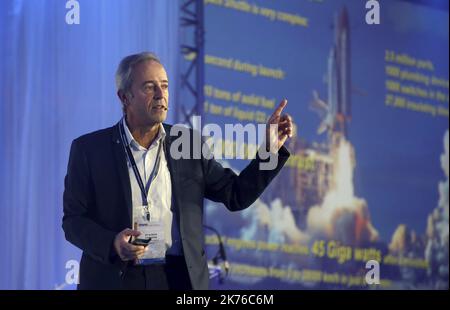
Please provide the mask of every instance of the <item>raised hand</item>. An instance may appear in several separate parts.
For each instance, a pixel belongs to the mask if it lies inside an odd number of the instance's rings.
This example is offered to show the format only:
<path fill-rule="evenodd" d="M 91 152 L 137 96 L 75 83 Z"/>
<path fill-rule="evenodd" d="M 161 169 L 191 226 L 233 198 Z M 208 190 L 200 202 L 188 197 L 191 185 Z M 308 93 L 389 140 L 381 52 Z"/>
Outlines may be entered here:
<path fill-rule="evenodd" d="M 287 104 L 287 99 L 283 99 L 270 117 L 267 123 L 266 128 L 266 148 L 272 152 L 277 152 L 283 146 L 286 141 L 288 137 L 291 138 L 293 129 L 292 118 L 287 114 L 281 114 L 283 110 Z"/>

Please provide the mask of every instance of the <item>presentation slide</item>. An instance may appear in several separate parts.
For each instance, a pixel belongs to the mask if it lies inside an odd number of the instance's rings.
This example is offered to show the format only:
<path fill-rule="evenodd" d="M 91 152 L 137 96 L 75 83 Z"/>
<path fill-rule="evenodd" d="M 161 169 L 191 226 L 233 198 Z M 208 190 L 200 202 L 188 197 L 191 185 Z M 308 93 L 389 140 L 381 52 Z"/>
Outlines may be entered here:
<path fill-rule="evenodd" d="M 230 272 L 225 281 L 211 281 L 215 288 L 366 289 L 375 282 L 383 289 L 419 289 L 448 288 L 449 209 L 448 194 L 449 127 L 448 12 L 403 1 L 381 2 L 379 23 L 371 24 L 371 11 L 365 8 L 365 1 L 255 1 L 205 0 L 205 74 L 203 124 L 255 124 L 264 123 L 284 97 L 289 101 L 285 110 L 294 120 L 295 130 L 286 147 L 292 152 L 285 168 L 253 206 L 242 212 L 232 213 L 220 206 L 208 201 L 205 208 L 206 223 L 220 232 L 230 266 Z M 215 145 L 223 148 L 222 163 L 239 173 L 248 161 L 229 159 L 225 155 L 237 145 L 223 137 L 214 137 Z M 214 256 L 220 242 L 214 232 L 205 231 L 209 256 Z M 244 143 L 236 147 L 250 152 L 255 146 Z"/>

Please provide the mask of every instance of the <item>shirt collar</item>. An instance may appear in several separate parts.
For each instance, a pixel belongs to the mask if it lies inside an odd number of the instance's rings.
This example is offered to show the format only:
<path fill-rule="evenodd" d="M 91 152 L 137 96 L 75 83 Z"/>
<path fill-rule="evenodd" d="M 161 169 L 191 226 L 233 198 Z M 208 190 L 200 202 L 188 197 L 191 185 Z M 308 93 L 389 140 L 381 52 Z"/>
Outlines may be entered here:
<path fill-rule="evenodd" d="M 127 146 L 130 145 L 135 148 L 142 149 L 146 149 L 140 145 L 139 144 L 134 138 L 131 133 L 128 127 L 124 116 L 122 119 L 122 123 L 124 128 L 126 139 Z M 157 138 L 156 138 L 150 146 L 149 149 L 154 147 L 160 140 L 165 138 L 166 134 L 164 127 L 161 123 L 160 125 Z"/>

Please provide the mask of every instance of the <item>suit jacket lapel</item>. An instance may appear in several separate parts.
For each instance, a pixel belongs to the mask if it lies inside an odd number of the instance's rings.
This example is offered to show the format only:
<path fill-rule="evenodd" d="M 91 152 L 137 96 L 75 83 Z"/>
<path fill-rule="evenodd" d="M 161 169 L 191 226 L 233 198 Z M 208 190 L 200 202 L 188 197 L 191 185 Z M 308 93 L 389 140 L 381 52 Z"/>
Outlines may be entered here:
<path fill-rule="evenodd" d="M 173 159 L 170 155 L 170 147 L 172 142 L 172 138 L 170 135 L 170 126 L 163 124 L 166 134 L 164 146 L 164 152 L 171 178 L 173 202 L 174 203 L 173 210 L 176 215 L 178 225 L 180 225 L 180 213 L 181 211 L 179 207 L 180 205 L 178 199 L 179 195 L 178 194 L 178 187 L 179 189 L 178 182 L 178 161 Z"/>
<path fill-rule="evenodd" d="M 123 145 L 121 141 L 119 127 L 122 121 L 119 121 L 113 128 L 112 140 L 113 144 L 114 155 L 116 160 L 117 165 L 116 165 L 122 185 L 123 191 L 125 197 L 125 201 L 129 217 L 130 228 L 132 228 L 131 223 L 132 225 L 132 206 L 131 191 L 131 187 L 128 170 L 126 156 Z"/>

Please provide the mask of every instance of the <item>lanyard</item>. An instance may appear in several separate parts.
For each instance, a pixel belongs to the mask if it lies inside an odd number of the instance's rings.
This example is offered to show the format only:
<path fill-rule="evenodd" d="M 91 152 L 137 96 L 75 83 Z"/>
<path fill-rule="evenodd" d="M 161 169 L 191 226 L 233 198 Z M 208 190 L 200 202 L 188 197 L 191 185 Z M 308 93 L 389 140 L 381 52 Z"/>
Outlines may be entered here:
<path fill-rule="evenodd" d="M 145 187 L 133 156 L 129 146 L 126 142 L 127 141 L 124 128 L 122 122 L 119 127 L 121 135 L 122 143 L 125 149 L 127 156 L 128 160 L 130 163 L 134 173 L 137 182 L 140 188 L 143 205 L 146 213 L 147 220 L 150 220 L 150 214 L 148 205 L 148 201 L 147 194 L 151 184 L 157 176 L 160 164 L 161 153 L 162 145 L 162 139 L 160 140 L 154 167 L 153 168 L 147 183 Z"/>

